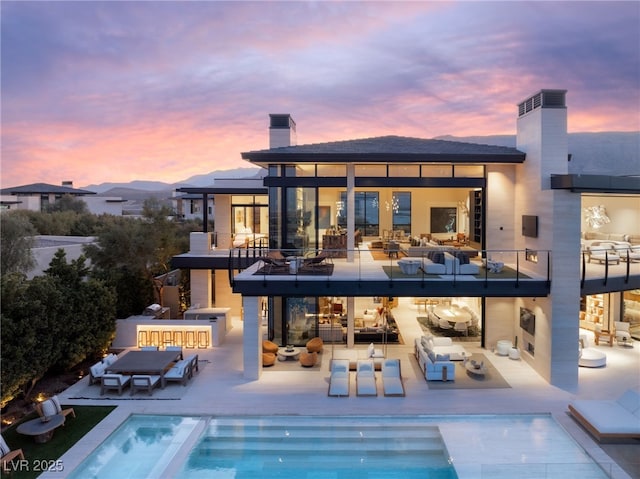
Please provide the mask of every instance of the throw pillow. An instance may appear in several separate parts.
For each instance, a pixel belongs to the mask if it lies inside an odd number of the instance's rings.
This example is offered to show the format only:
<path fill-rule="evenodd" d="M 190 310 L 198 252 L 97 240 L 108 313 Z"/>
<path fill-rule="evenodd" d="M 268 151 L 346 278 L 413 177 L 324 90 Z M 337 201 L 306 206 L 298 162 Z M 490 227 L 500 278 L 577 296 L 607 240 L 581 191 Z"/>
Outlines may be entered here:
<path fill-rule="evenodd" d="M 367 353 L 367 357 L 372 358 L 375 352 L 375 348 L 373 343 L 372 343 L 368 346 Z"/>
<path fill-rule="evenodd" d="M 436 361 L 436 356 L 434 352 L 433 351 L 429 351 L 427 354 L 429 359 L 432 363 L 435 363 Z"/>
<path fill-rule="evenodd" d="M 47 400 L 42 403 L 41 409 L 42 411 L 42 415 L 46 417 L 51 417 L 57 414 L 57 412 L 54 404 L 51 400 Z"/>
<path fill-rule="evenodd" d="M 423 336 L 422 336 L 420 341 L 423 348 L 427 348 L 428 344 L 428 340 L 427 337 Z"/>
<path fill-rule="evenodd" d="M 433 350 L 435 345 L 432 337 L 428 338 L 428 345 L 427 347 L 432 350 Z"/>

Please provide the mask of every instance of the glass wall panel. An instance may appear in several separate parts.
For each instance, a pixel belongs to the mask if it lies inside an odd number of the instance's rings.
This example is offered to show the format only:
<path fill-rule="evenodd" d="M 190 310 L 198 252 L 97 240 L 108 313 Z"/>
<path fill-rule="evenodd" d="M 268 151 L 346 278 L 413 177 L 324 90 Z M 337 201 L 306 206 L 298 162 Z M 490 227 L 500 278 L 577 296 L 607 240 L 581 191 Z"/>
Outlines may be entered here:
<path fill-rule="evenodd" d="M 456 165 L 454 169 L 454 173 L 456 177 L 460 177 L 483 178 L 484 176 L 484 165 Z"/>
<path fill-rule="evenodd" d="M 393 231 L 402 230 L 407 234 L 411 234 L 411 192 L 394 192 L 392 198 L 392 204 L 393 202 L 392 210 L 393 212 L 392 217 Z"/>
<path fill-rule="evenodd" d="M 355 228 L 360 230 L 364 236 L 379 236 L 379 192 L 355 192 L 354 198 L 355 204 Z M 338 225 L 342 228 L 347 228 L 347 197 L 346 192 L 341 192 L 341 199 L 338 210 Z"/>
<path fill-rule="evenodd" d="M 320 177 L 346 177 L 346 164 L 339 164 L 335 165 L 329 164 L 318 164 L 317 167 L 317 175 Z"/>
<path fill-rule="evenodd" d="M 306 164 L 302 165 L 298 165 L 297 167 L 297 171 L 296 176 L 303 177 L 315 177 L 316 175 L 316 171 L 315 164 Z"/>
<path fill-rule="evenodd" d="M 355 165 L 355 177 L 387 177 L 387 170 L 386 165 Z"/>
<path fill-rule="evenodd" d="M 421 165 L 421 173 L 422 177 L 453 177 L 452 165 L 439 165 Z"/>
<path fill-rule="evenodd" d="M 401 177 L 416 178 L 420 177 L 420 165 L 397 165 L 393 164 L 389 166 L 389 177 Z"/>
<path fill-rule="evenodd" d="M 302 298 L 286 298 L 286 315 L 285 319 L 286 327 L 286 340 L 283 344 L 304 345 L 310 339 L 316 336 L 318 320 L 318 304 L 317 297 L 304 297 Z"/>
<path fill-rule="evenodd" d="M 286 189 L 286 231 L 283 246 L 289 254 L 305 254 L 311 248 L 315 248 L 317 244 L 316 213 L 316 188 L 291 187 Z"/>

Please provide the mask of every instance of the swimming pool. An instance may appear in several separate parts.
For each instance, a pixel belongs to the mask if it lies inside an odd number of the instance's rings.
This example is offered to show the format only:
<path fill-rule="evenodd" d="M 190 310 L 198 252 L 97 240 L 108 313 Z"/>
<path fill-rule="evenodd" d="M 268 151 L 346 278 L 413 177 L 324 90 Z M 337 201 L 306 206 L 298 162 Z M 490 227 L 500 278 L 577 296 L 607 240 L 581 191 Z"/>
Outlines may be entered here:
<path fill-rule="evenodd" d="M 131 478 L 172 477 L 189 479 L 210 478 L 359 478 L 431 478 L 454 479 L 513 477 L 561 478 L 574 477 L 598 479 L 608 477 L 555 421 L 550 415 L 432 416 L 335 416 L 209 417 L 132 415 L 80 464 L 70 478 Z"/>

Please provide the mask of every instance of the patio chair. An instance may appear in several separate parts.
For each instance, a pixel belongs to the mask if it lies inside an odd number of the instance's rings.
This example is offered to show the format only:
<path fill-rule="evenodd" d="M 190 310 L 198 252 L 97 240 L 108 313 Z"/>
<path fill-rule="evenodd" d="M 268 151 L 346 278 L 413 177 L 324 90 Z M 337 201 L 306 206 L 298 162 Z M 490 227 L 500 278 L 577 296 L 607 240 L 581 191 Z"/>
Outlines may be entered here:
<path fill-rule="evenodd" d="M 186 360 L 184 361 L 189 361 L 190 365 L 190 377 L 194 376 L 193 375 L 194 370 L 199 373 L 199 368 L 198 364 L 199 358 L 197 354 L 193 354 L 184 359 Z"/>
<path fill-rule="evenodd" d="M 71 415 L 75 418 L 76 417 L 75 412 L 73 408 L 62 408 L 57 395 L 54 396 L 40 403 L 35 407 L 40 417 L 50 417 L 59 414 L 61 414 L 66 417 L 66 416 Z"/>
<path fill-rule="evenodd" d="M 157 346 L 144 346 L 139 349 L 142 351 L 158 351 L 159 349 L 159 347 Z"/>
<path fill-rule="evenodd" d="M 303 259 L 303 267 L 315 267 L 320 265 L 325 264 L 325 262 L 329 260 L 330 256 L 325 252 L 321 252 L 314 257 L 308 258 Z"/>
<path fill-rule="evenodd" d="M 89 372 L 90 372 L 89 379 L 89 384 L 91 385 L 95 383 L 100 383 L 102 378 L 105 373 L 105 368 L 108 366 L 104 362 L 100 361 L 91 366 Z"/>
<path fill-rule="evenodd" d="M 180 356 L 179 356 L 182 361 L 183 357 L 183 351 L 181 346 L 174 346 L 170 345 L 165 347 L 165 351 L 171 351 L 180 352 Z"/>
<path fill-rule="evenodd" d="M 122 395 L 123 388 L 130 384 L 131 376 L 129 376 L 118 374 L 103 374 L 101 381 L 101 390 L 100 395 L 104 395 L 105 390 L 114 389 L 118 391 L 118 395 Z"/>
<path fill-rule="evenodd" d="M 12 450 L 8 445 L 2 436 L 0 434 L 0 450 L 2 465 L 2 472 L 8 474 L 11 470 L 8 465 L 15 459 L 25 460 L 25 458 L 22 449 L 18 449 Z"/>
<path fill-rule="evenodd" d="M 160 375 L 132 375 L 131 380 L 130 395 L 134 395 L 137 390 L 146 390 L 149 396 L 151 396 L 153 388 L 158 386 L 160 382 Z"/>
<path fill-rule="evenodd" d="M 405 396 L 405 391 L 401 374 L 400 359 L 386 359 L 382 365 L 382 380 L 384 396 Z"/>
<path fill-rule="evenodd" d="M 191 361 L 183 359 L 179 361 L 170 369 L 165 373 L 164 377 L 167 382 L 172 381 L 181 382 L 183 386 L 186 386 L 188 379 L 192 377 L 191 366 Z"/>
<path fill-rule="evenodd" d="M 373 359 L 357 360 L 356 379 L 356 384 L 357 396 L 377 396 L 377 391 Z"/>
<path fill-rule="evenodd" d="M 334 359 L 331 363 L 331 373 L 329 383 L 328 396 L 343 397 L 349 396 L 350 388 L 350 383 L 349 360 Z"/>

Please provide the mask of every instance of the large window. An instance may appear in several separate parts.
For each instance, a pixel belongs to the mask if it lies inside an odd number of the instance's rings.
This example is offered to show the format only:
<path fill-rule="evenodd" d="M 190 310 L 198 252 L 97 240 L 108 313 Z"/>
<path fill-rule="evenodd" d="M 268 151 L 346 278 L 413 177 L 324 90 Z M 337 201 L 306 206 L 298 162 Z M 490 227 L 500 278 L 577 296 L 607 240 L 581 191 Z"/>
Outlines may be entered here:
<path fill-rule="evenodd" d="M 403 230 L 406 234 L 411 234 L 411 192 L 394 192 L 392 198 L 392 209 L 393 213 L 392 218 L 393 230 Z"/>
<path fill-rule="evenodd" d="M 355 229 L 359 229 L 364 236 L 379 236 L 379 192 L 355 192 L 354 198 L 355 200 Z M 347 228 L 347 197 L 346 192 L 342 192 L 340 206 L 338 210 L 338 225 L 343 228 Z"/>

